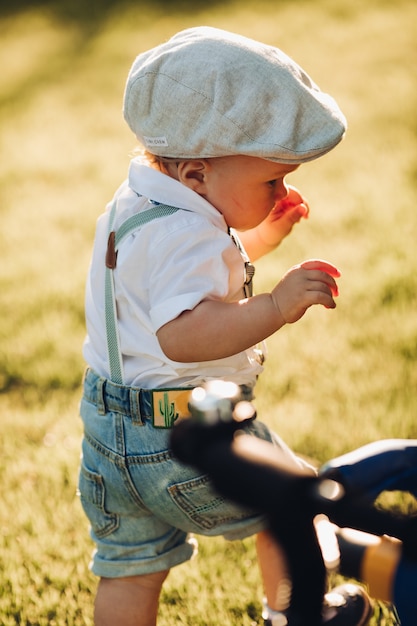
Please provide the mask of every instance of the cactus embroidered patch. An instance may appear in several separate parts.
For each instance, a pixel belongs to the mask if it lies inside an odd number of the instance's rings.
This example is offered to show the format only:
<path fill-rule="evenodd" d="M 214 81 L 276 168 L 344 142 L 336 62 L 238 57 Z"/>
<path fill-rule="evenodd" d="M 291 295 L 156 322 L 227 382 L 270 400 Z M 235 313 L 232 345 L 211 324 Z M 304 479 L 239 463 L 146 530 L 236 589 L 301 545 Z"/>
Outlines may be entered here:
<path fill-rule="evenodd" d="M 152 391 L 153 411 L 153 423 L 154 427 L 163 428 L 169 428 L 173 426 L 176 421 L 190 417 L 188 405 L 192 389 L 161 389 Z"/>

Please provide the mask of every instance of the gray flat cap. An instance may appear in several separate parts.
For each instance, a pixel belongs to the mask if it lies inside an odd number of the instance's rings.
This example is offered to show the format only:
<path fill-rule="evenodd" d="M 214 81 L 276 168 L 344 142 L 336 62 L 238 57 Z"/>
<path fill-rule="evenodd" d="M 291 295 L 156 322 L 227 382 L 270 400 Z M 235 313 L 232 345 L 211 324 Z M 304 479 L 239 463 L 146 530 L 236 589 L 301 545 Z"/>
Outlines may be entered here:
<path fill-rule="evenodd" d="M 129 73 L 124 96 L 124 116 L 129 126 L 141 143 L 151 152 L 160 156 L 179 158 L 204 158 L 234 155 L 254 156 L 281 163 L 301 163 L 320 157 L 340 142 L 346 129 L 346 120 L 333 98 L 321 91 L 301 68 L 279 49 L 241 36 L 211 27 L 195 27 L 178 33 L 168 41 L 138 56 Z"/>

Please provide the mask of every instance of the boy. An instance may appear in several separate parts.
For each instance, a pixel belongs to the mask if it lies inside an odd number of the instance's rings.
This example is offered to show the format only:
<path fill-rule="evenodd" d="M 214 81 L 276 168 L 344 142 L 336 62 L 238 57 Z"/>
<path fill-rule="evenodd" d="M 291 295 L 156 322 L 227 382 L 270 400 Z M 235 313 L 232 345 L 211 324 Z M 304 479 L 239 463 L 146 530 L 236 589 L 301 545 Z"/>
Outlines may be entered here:
<path fill-rule="evenodd" d="M 215 28 L 190 28 L 136 59 L 128 77 L 124 102 L 125 119 L 147 152 L 145 158 L 132 159 L 128 179 L 117 192 L 109 210 L 99 219 L 86 294 L 87 337 L 84 352 L 88 365 L 81 408 L 85 431 L 79 484 L 82 503 L 90 521 L 97 548 L 92 568 L 100 578 L 95 607 L 96 626 L 155 626 L 160 589 L 171 567 L 191 558 L 195 543 L 189 534 L 221 535 L 235 540 L 257 533 L 257 548 L 266 597 L 265 624 L 284 626 L 288 621 L 286 613 L 288 582 L 285 558 L 258 515 L 221 500 L 211 488 L 209 479 L 178 463 L 169 450 L 170 432 L 176 418 L 186 413 L 188 391 L 210 379 L 234 381 L 250 394 L 262 369 L 263 355 L 257 345 L 287 323 L 294 323 L 314 304 L 335 308 L 337 268 L 323 261 L 311 260 L 292 268 L 269 293 L 251 296 L 252 261 L 275 248 L 301 218 L 308 216 L 308 207 L 296 189 L 286 186 L 285 177 L 305 162 L 327 153 L 343 138 L 346 121 L 334 101 L 319 90 L 307 75 L 279 50 Z M 370 604 L 366 594 L 357 586 L 342 586 L 324 598 L 323 623 L 329 626 L 359 626 L 367 622 Z M 256 420 L 248 431 L 279 446 L 293 464 L 301 463 L 278 437 Z"/>

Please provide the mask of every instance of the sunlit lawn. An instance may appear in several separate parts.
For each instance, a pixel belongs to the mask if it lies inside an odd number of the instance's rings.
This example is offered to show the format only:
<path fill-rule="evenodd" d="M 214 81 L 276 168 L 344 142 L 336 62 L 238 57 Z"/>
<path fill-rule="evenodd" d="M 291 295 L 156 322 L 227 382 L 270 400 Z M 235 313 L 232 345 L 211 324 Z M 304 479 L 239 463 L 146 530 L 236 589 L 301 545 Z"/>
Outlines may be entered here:
<path fill-rule="evenodd" d="M 335 263 L 342 273 L 337 310 L 311 309 L 303 320 L 271 337 L 266 371 L 258 386 L 257 405 L 260 414 L 299 452 L 321 461 L 373 440 L 388 437 L 417 438 L 416 411 L 417 302 L 416 85 L 417 5 L 411 0 L 394 3 L 350 0 L 320 0 L 313 2 L 222 3 L 178 13 L 154 6 L 118 9 L 106 20 L 81 29 L 81 22 L 54 19 L 53 15 L 36 10 L 0 20 L 0 123 L 1 301 L 0 404 L 2 417 L 0 539 L 0 624 L 5 625 L 92 625 L 92 605 L 96 581 L 87 568 L 92 548 L 87 525 L 75 494 L 81 429 L 77 408 L 84 365 L 81 354 L 84 332 L 83 293 L 96 219 L 124 177 L 135 142 L 121 116 L 121 101 L 127 71 L 136 54 L 190 25 L 207 24 L 229 29 L 282 47 L 310 72 L 321 87 L 334 95 L 350 121 L 347 139 L 333 153 L 300 169 L 289 181 L 301 188 L 310 201 L 311 215 L 277 251 L 257 264 L 257 291 L 270 288 L 292 264 L 317 256 Z M 252 539 L 232 545 L 218 539 L 201 541 L 199 558 L 172 571 L 162 595 L 160 625 L 260 625 L 260 588 Z M 391 624 L 389 613 L 379 607 L 373 624 Z"/>

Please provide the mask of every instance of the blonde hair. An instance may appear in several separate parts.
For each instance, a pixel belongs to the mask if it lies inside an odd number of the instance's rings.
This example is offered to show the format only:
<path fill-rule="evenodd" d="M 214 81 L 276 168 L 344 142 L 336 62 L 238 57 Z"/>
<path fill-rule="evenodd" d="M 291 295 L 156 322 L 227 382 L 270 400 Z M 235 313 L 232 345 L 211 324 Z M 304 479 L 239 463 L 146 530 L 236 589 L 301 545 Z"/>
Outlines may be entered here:
<path fill-rule="evenodd" d="M 169 174 L 168 169 L 169 165 L 175 165 L 177 168 L 179 164 L 183 162 L 187 162 L 195 159 L 185 158 L 180 158 L 160 156 L 150 152 L 148 150 L 139 148 L 136 152 L 136 154 L 140 154 L 147 164 L 162 172 L 162 173 Z"/>
<path fill-rule="evenodd" d="M 174 163 L 178 163 L 183 160 L 184 161 L 187 159 L 177 159 L 170 157 L 163 157 L 152 153 L 147 150 L 141 145 L 137 145 L 131 153 L 131 158 L 140 157 L 144 161 L 150 166 L 154 168 L 164 172 L 165 170 L 164 164 Z"/>
<path fill-rule="evenodd" d="M 165 171 L 166 168 L 164 166 L 174 162 L 177 166 L 180 161 L 184 161 L 186 159 L 178 159 L 171 157 L 165 157 L 153 154 L 145 149 L 142 153 L 144 157 L 148 162 L 151 166 L 155 167 L 161 171 Z"/>
<path fill-rule="evenodd" d="M 131 156 L 134 157 L 140 157 L 148 165 L 156 169 L 161 172 L 169 175 L 168 166 L 173 164 L 178 167 L 179 164 L 183 162 L 187 162 L 195 159 L 185 158 L 168 157 L 157 155 L 145 149 L 142 145 L 139 145 L 132 151 Z M 205 158 L 204 160 L 209 160 Z"/>

